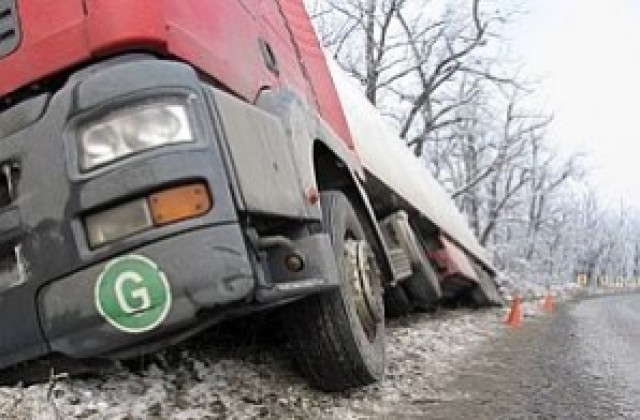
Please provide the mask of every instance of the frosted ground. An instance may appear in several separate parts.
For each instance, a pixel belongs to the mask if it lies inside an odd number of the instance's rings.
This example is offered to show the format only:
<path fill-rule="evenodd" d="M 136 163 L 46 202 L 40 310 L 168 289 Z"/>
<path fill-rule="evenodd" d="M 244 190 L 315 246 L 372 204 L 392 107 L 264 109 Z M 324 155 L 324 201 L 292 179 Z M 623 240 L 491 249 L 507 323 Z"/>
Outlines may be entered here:
<path fill-rule="evenodd" d="M 84 378 L 67 378 L 64 372 L 54 372 L 55 380 L 29 386 L 0 387 L 0 418 L 23 419 L 201 419 L 300 418 L 349 419 L 393 416 L 420 417 L 434 404 L 445 404 L 456 395 L 447 387 L 451 374 L 483 344 L 505 332 L 504 321 L 506 308 L 477 311 L 465 310 L 446 311 L 436 314 L 417 314 L 405 319 L 390 321 L 387 338 L 387 374 L 382 382 L 362 389 L 341 393 L 324 393 L 310 389 L 291 361 L 286 342 L 252 338 L 250 333 L 242 333 L 243 338 L 229 341 L 228 337 L 217 341 L 205 335 L 177 349 L 148 358 L 141 367 L 115 365 L 105 373 Z M 529 303 L 525 313 L 534 316 L 538 311 L 539 303 Z M 265 326 L 275 328 L 273 323 Z"/>

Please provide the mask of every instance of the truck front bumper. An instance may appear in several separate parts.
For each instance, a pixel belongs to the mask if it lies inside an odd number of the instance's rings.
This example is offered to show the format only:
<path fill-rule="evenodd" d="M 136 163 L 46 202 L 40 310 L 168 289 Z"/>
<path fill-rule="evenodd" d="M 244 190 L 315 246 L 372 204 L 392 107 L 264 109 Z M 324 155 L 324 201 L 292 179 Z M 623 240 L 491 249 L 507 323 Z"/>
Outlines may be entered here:
<path fill-rule="evenodd" d="M 196 73 L 184 64 L 135 55 L 114 58 L 74 74 L 55 94 L 32 98 L 0 114 L 0 369 L 55 352 L 76 358 L 95 357 L 126 358 L 165 347 L 225 317 L 235 316 L 287 302 L 305 295 L 338 286 L 338 276 L 330 240 L 326 232 L 309 233 L 298 219 L 292 238 L 275 237 L 287 246 L 271 246 L 241 222 L 242 200 L 237 191 L 232 159 L 226 149 L 224 131 Z M 79 169 L 78 133 L 83 122 L 98 120 L 109 112 L 166 97 L 189 97 L 190 120 L 195 137 L 192 141 L 146 150 L 86 171 Z M 88 236 L 88 218 L 125 204 L 145 199 L 169 189 L 195 184 L 203 186 L 211 196 L 211 209 L 203 214 L 169 223 L 155 223 L 148 228 L 95 245 Z M 304 261 L 302 270 L 289 270 L 284 263 L 292 250 Z"/>
<path fill-rule="evenodd" d="M 132 250 L 116 260 L 141 257 L 157 266 L 158 272 L 163 274 L 168 286 L 167 294 L 153 299 L 153 284 L 135 282 L 136 277 L 127 276 L 126 270 L 119 275 L 124 279 L 119 286 L 123 302 L 118 302 L 117 293 L 111 294 L 100 287 L 115 259 L 94 265 L 51 283 L 43 288 L 38 295 L 38 303 L 43 331 L 51 351 L 78 358 L 105 356 L 130 352 L 126 356 L 132 356 L 171 340 L 174 334 L 187 330 L 223 305 L 248 299 L 254 290 L 254 280 L 250 263 L 246 256 L 246 248 L 238 224 L 231 224 L 199 229 Z M 119 305 L 133 309 L 132 313 L 123 312 Z M 113 282 L 105 288 L 114 287 Z"/>

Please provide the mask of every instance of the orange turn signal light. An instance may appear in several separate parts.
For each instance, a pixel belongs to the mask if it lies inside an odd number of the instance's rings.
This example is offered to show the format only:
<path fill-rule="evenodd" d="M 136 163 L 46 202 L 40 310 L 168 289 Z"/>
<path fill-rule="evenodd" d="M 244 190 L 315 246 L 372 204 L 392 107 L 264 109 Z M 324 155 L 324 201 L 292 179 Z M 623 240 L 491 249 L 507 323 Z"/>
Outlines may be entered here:
<path fill-rule="evenodd" d="M 212 208 L 212 199 L 207 186 L 203 183 L 196 183 L 167 189 L 149 196 L 148 201 L 152 218 L 155 225 L 161 226 L 204 215 Z"/>

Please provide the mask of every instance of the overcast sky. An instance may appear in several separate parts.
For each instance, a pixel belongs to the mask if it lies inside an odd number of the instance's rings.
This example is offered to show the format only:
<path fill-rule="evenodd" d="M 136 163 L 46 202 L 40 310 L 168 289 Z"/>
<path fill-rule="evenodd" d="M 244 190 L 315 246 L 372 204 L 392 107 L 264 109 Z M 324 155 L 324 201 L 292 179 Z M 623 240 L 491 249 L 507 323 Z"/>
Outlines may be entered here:
<path fill-rule="evenodd" d="M 553 140 L 572 150 L 584 149 L 591 156 L 590 164 L 593 169 L 592 183 L 599 189 L 602 196 L 608 197 L 617 207 L 622 196 L 626 205 L 640 209 L 640 177 L 636 173 L 640 174 L 640 94 L 640 0 L 527 0 L 525 4 L 530 14 L 520 19 L 513 29 L 513 50 L 522 57 L 528 72 L 542 79 L 540 96 L 555 116 L 551 131 Z"/>

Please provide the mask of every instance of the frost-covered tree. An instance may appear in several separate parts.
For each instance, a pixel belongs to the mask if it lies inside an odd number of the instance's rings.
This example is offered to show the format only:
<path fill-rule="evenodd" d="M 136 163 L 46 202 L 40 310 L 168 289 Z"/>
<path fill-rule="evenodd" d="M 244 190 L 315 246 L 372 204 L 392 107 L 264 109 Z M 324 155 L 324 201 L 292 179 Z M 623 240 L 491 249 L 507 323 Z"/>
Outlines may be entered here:
<path fill-rule="evenodd" d="M 507 53 L 503 29 L 520 14 L 519 5 L 491 0 L 307 0 L 307 4 L 324 45 L 344 71 L 360 83 L 364 94 L 398 128 L 399 136 L 432 171 L 468 217 L 472 229 L 481 241 L 493 254 L 497 267 L 510 277 L 543 284 L 573 280 L 576 273 L 616 276 L 640 275 L 640 246 L 635 238 L 640 237 L 640 223 L 633 220 L 631 213 L 622 211 L 617 218 L 598 203 L 594 195 L 585 191 L 581 156 L 558 156 L 546 129 L 553 118 L 549 112 L 532 107 L 529 97 L 536 87 L 523 76 L 522 66 Z"/>

